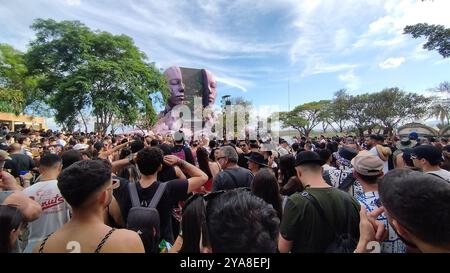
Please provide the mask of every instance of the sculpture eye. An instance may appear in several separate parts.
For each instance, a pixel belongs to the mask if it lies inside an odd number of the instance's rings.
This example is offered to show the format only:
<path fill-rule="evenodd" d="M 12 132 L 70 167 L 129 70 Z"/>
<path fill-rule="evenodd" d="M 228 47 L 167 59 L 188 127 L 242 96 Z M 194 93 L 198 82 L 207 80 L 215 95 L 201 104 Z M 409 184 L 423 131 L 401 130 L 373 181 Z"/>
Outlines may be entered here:
<path fill-rule="evenodd" d="M 216 83 L 215 82 L 211 82 L 210 85 L 211 88 L 216 88 Z"/>
<path fill-rule="evenodd" d="M 178 79 L 172 79 L 172 81 L 171 79 L 169 83 L 172 85 L 176 85 L 180 84 L 180 80 Z"/>

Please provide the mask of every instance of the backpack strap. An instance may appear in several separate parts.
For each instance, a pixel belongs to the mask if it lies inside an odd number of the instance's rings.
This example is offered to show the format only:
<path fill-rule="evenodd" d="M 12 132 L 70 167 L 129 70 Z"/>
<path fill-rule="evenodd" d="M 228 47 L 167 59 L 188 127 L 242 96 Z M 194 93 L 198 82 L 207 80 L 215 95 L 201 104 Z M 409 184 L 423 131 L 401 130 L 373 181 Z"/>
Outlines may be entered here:
<path fill-rule="evenodd" d="M 426 174 L 432 175 L 441 179 L 445 180 L 443 177 L 437 174 L 433 173 L 428 173 Z"/>
<path fill-rule="evenodd" d="M 151 200 L 151 201 L 148 207 L 151 208 L 156 208 L 164 192 L 168 182 L 164 183 L 160 183 L 157 190 L 155 194 Z"/>
<path fill-rule="evenodd" d="M 128 186 L 130 194 L 131 199 L 132 207 L 141 207 L 140 202 L 137 190 L 137 184 L 135 183 L 139 183 L 138 181 L 134 183 L 128 183 Z"/>
<path fill-rule="evenodd" d="M 306 191 L 304 191 L 300 194 L 304 197 L 313 205 L 321 217 L 331 229 L 335 235 L 339 235 L 338 234 L 336 230 L 332 224 L 329 221 L 324 212 L 322 208 L 314 196 L 313 196 Z"/>

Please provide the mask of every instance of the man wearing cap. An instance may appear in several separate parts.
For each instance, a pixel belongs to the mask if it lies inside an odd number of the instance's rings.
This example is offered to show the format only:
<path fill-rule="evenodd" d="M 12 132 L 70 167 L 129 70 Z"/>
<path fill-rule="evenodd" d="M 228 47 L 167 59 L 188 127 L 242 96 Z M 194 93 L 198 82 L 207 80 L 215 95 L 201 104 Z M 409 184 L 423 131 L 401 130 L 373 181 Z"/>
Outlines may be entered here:
<path fill-rule="evenodd" d="M 268 162 L 261 153 L 250 153 L 252 154 L 248 157 L 245 158 L 248 160 L 248 168 L 252 173 L 254 175 L 262 168 L 268 167 L 267 162 L 268 164 Z"/>
<path fill-rule="evenodd" d="M 414 140 L 412 140 L 407 137 L 403 137 L 396 145 L 396 149 L 398 149 L 393 153 L 394 161 L 394 167 L 398 167 L 399 164 L 397 163 L 401 162 L 401 160 L 403 153 L 405 149 L 410 149 L 414 148 L 417 144 L 418 143 Z"/>
<path fill-rule="evenodd" d="M 367 213 L 377 210 L 381 205 L 379 200 L 378 185 L 378 180 L 383 177 L 383 161 L 378 157 L 366 151 L 361 151 L 356 157 L 352 159 L 353 171 L 354 175 L 362 186 L 365 193 L 356 199 L 366 208 Z M 388 238 L 381 243 L 381 253 L 405 253 L 406 249 L 404 244 L 389 224 L 385 215 L 383 213 L 377 217 L 377 221 L 382 221 L 388 230 Z"/>
<path fill-rule="evenodd" d="M 441 178 L 450 183 L 450 172 L 440 168 L 440 164 L 443 160 L 443 158 L 441 150 L 435 146 L 426 144 L 427 145 L 421 145 L 414 148 L 411 154 L 411 159 L 413 160 L 414 166 L 420 168 L 424 172 Z"/>
<path fill-rule="evenodd" d="M 185 160 L 189 163 L 193 165 L 195 165 L 194 156 L 193 158 L 192 152 L 189 148 L 184 145 L 185 138 L 185 134 L 181 130 L 174 133 L 174 146 L 172 151 L 172 155 L 174 155 L 178 157 L 183 160 Z"/>
<path fill-rule="evenodd" d="M 280 227 L 280 233 L 278 246 L 281 253 L 320 253 L 325 251 L 335 238 L 335 234 L 348 233 L 358 241 L 359 235 L 359 203 L 347 193 L 330 186 L 324 180 L 322 176 L 322 165 L 325 163 L 316 152 L 308 151 L 303 151 L 298 154 L 295 162 L 297 175 L 305 189 L 302 193 L 295 193 L 289 197 L 286 203 L 282 220 Z M 314 198 L 323 212 L 324 218 L 321 214 L 309 198 Z"/>

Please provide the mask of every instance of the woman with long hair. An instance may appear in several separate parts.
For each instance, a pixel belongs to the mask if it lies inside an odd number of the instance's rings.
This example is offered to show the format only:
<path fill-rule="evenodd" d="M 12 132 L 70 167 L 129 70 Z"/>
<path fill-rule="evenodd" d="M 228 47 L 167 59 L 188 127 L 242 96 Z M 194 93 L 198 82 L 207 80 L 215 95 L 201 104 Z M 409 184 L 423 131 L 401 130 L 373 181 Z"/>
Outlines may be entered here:
<path fill-rule="evenodd" d="M 290 155 L 285 155 L 280 157 L 278 182 L 280 187 L 280 193 L 282 196 L 282 206 L 283 209 L 288 197 L 294 193 L 303 191 L 303 187 L 297 176 L 295 168 L 295 160 L 294 156 Z"/>
<path fill-rule="evenodd" d="M 212 182 L 215 176 L 219 173 L 221 169 L 219 163 L 217 162 L 213 162 L 209 159 L 209 155 L 207 151 L 204 147 L 201 147 L 197 149 L 196 154 L 197 159 L 199 168 L 208 175 L 208 181 L 201 187 L 199 191 L 204 192 L 210 192 L 212 188 Z"/>
<path fill-rule="evenodd" d="M 258 171 L 253 179 L 252 186 L 252 191 L 255 195 L 259 197 L 269 204 L 271 204 L 273 208 L 277 211 L 278 218 L 282 219 L 282 199 L 280 194 L 278 185 L 277 180 L 272 170 L 267 168 L 264 168 Z"/>
<path fill-rule="evenodd" d="M 22 215 L 19 209 L 11 206 L 5 205 L 0 205 L 0 253 L 10 253 L 18 251 L 18 247 L 16 246 L 18 237 L 22 226 L 23 220 Z"/>

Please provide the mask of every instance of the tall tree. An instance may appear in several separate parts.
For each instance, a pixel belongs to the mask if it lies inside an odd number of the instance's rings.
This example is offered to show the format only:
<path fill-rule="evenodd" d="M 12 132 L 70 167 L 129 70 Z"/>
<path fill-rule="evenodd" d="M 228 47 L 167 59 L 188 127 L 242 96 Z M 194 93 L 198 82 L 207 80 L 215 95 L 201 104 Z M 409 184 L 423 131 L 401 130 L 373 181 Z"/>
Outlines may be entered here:
<path fill-rule="evenodd" d="M 0 112 L 9 112 L 17 114 L 24 112 L 25 108 L 33 102 L 35 98 L 35 93 L 36 81 L 34 78 L 27 75 L 28 71 L 23 58 L 23 53 L 15 49 L 11 46 L 7 44 L 0 44 Z"/>
<path fill-rule="evenodd" d="M 341 89 L 334 93 L 334 96 L 331 102 L 329 110 L 329 115 L 330 125 L 334 128 L 333 124 L 337 126 L 337 130 L 341 133 L 343 132 L 349 119 L 350 95 L 348 95 L 346 89 Z"/>
<path fill-rule="evenodd" d="M 433 104 L 431 108 L 430 106 L 430 116 L 438 118 L 443 126 L 449 125 L 450 123 L 450 99 L 446 98 L 445 99 L 437 97 L 435 97 L 433 101 Z M 450 94 L 450 82 L 446 81 L 441 83 L 437 87 L 432 89 L 434 92 L 443 94 L 448 97 Z"/>
<path fill-rule="evenodd" d="M 431 25 L 424 23 L 421 23 L 413 25 L 409 25 L 404 28 L 404 34 L 411 34 L 413 38 L 418 38 L 423 36 L 427 38 L 427 42 L 423 46 L 424 49 L 433 50 L 438 50 L 439 54 L 446 58 L 450 56 L 450 28 L 446 28 L 442 25 Z"/>
<path fill-rule="evenodd" d="M 104 134 L 114 119 L 126 125 L 132 125 L 141 114 L 147 116 L 149 120 L 155 122 L 156 116 L 150 95 L 160 91 L 163 98 L 167 100 L 168 92 L 165 78 L 154 66 L 147 62 L 147 56 L 137 48 L 131 38 L 125 35 L 114 35 L 107 32 L 93 31 L 78 21 L 67 21 L 57 22 L 53 20 L 37 19 L 32 26 L 36 33 L 36 39 L 30 43 L 30 48 L 26 55 L 26 61 L 31 73 L 40 77 L 39 87 L 44 94 L 43 98 L 55 111 L 55 120 L 67 128 L 72 128 L 79 122 L 78 117 L 88 110 L 95 118 L 98 131 Z"/>
<path fill-rule="evenodd" d="M 409 120 L 420 119 L 426 115 L 432 99 L 413 93 L 406 93 L 398 88 L 388 88 L 379 92 L 370 94 L 369 96 L 371 103 L 369 106 L 371 116 L 381 124 L 384 128 L 384 134 L 391 134 L 400 122 Z"/>
<path fill-rule="evenodd" d="M 285 128 L 291 127 L 297 130 L 301 134 L 308 137 L 312 130 L 323 121 L 326 105 L 330 102 L 322 100 L 322 101 L 306 103 L 295 107 L 292 111 L 288 112 L 282 112 L 279 114 L 279 118 L 282 123 L 282 126 Z"/>
<path fill-rule="evenodd" d="M 360 94 L 362 95 L 351 96 L 350 98 L 348 112 L 349 117 L 349 121 L 353 123 L 354 126 L 357 130 L 360 136 L 363 136 L 365 130 L 371 130 L 374 125 L 374 120 L 371 115 L 370 110 L 371 100 L 369 94 Z"/>

